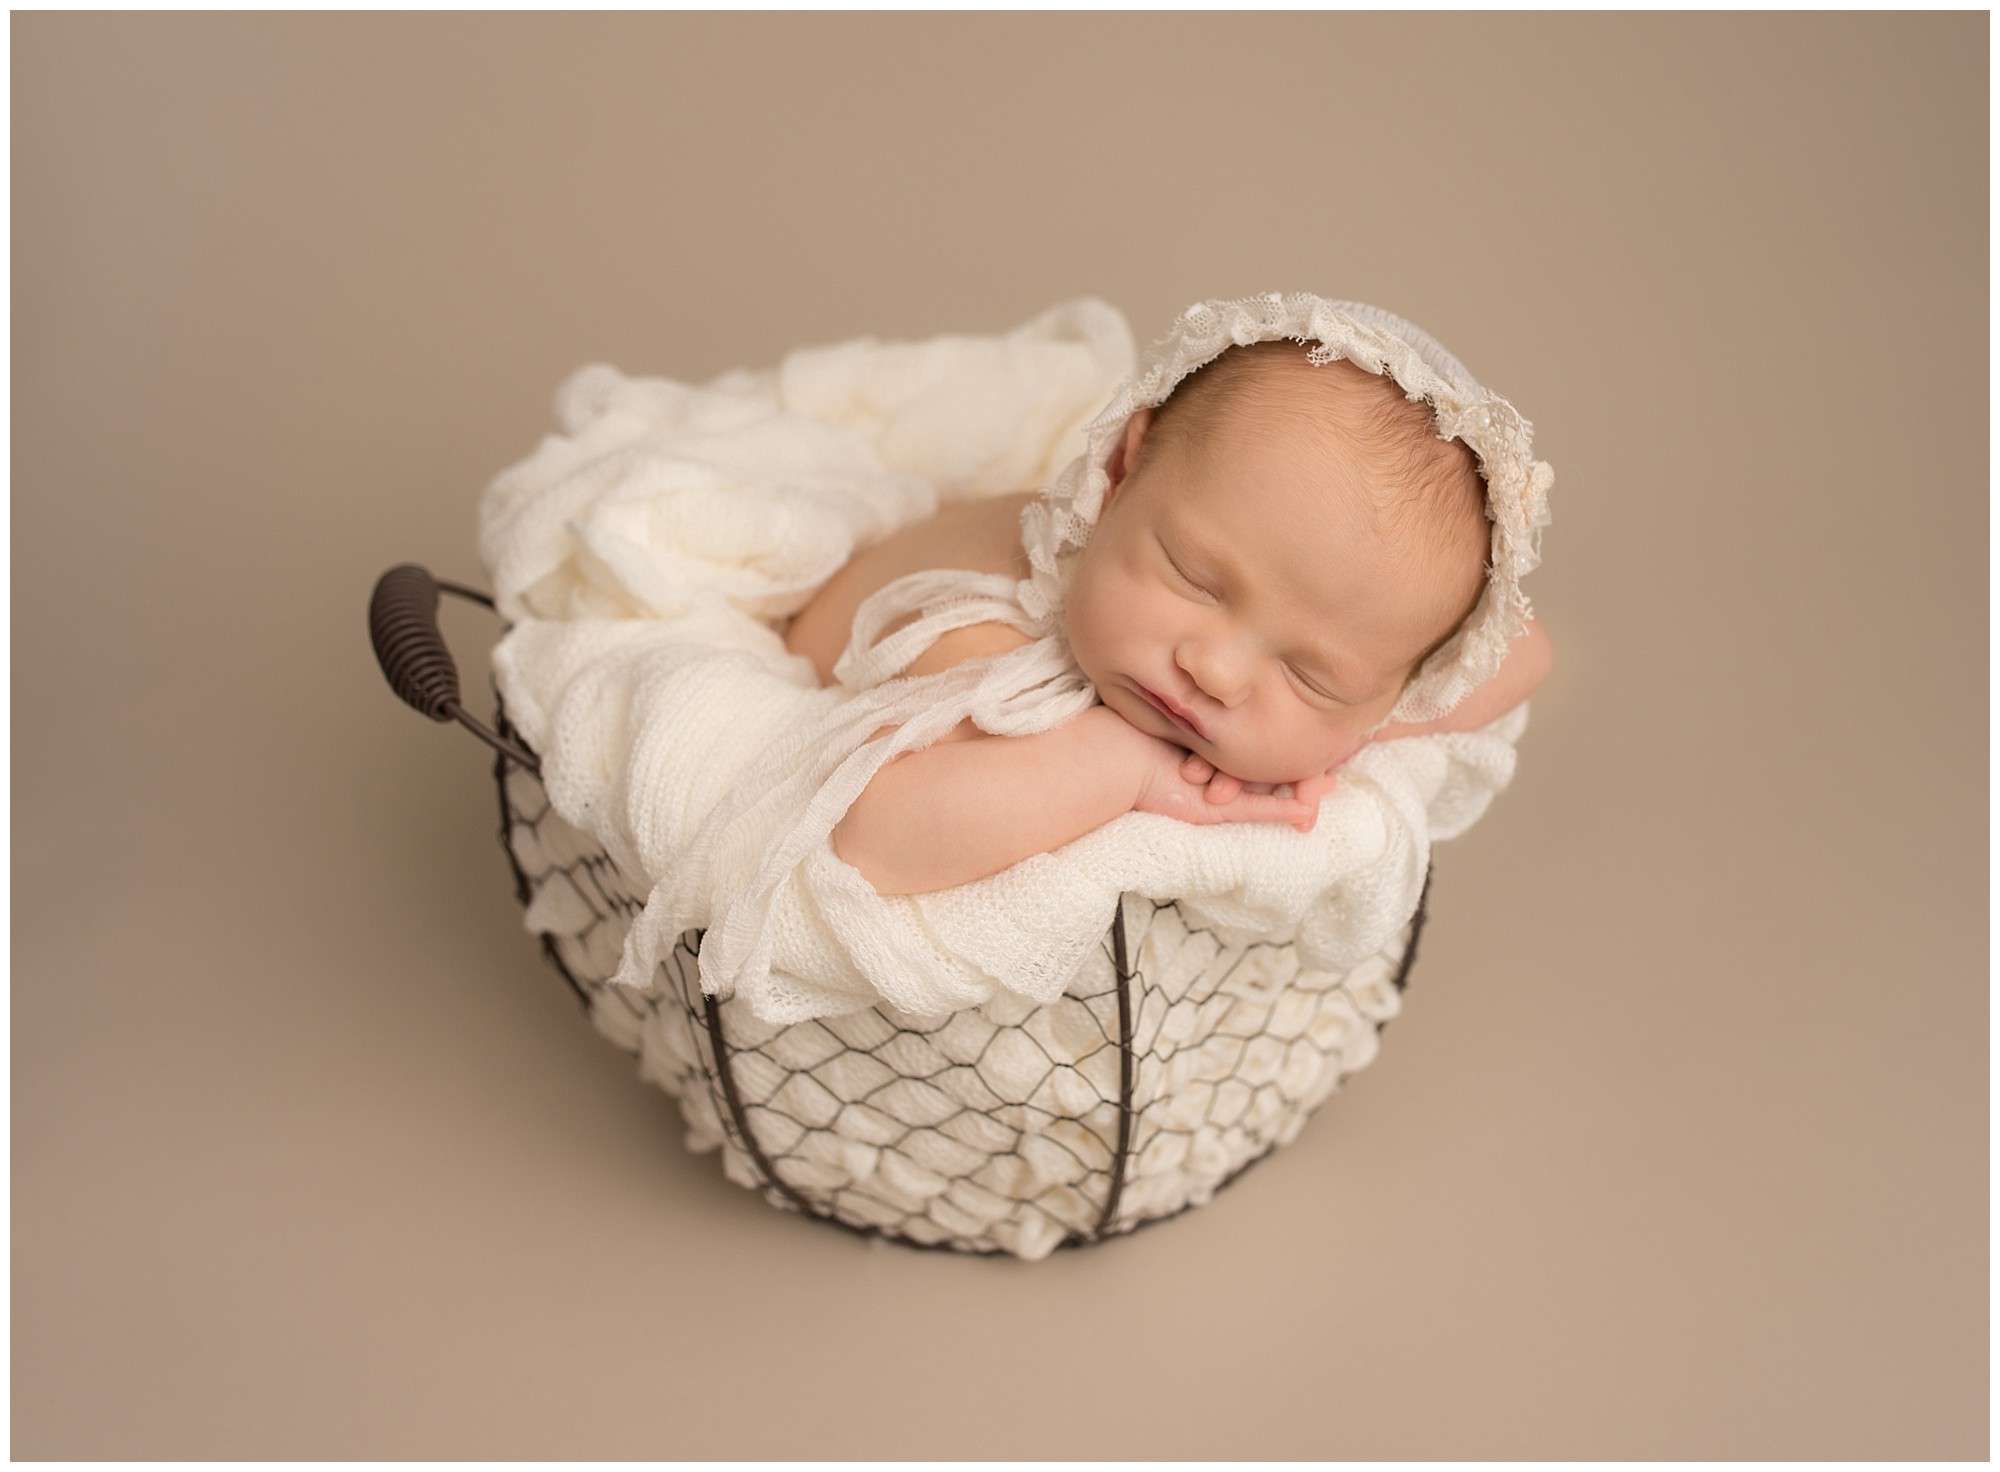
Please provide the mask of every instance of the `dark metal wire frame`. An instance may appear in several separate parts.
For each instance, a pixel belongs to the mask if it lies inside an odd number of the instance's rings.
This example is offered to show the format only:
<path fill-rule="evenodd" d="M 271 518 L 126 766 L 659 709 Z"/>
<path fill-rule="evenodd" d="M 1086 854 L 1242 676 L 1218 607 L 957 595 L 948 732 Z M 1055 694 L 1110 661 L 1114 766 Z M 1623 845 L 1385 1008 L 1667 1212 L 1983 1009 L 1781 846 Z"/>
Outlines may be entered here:
<path fill-rule="evenodd" d="M 498 794 L 501 845 L 514 878 L 517 901 L 526 909 L 533 897 L 532 885 L 515 854 L 511 838 L 515 815 L 507 789 L 508 768 L 511 760 L 505 752 L 497 749 L 492 768 Z M 592 1000 L 589 992 L 567 966 L 552 935 L 544 933 L 538 937 L 543 958 L 558 972 L 587 1014 L 592 1010 Z M 515 734 L 496 698 L 495 725 L 511 739 Z"/>
<path fill-rule="evenodd" d="M 1135 973 L 1128 963 L 1124 904 L 1121 898 L 1111 929 L 1120 1027 L 1120 1074 L 1119 1125 L 1106 1199 L 1094 1229 L 1088 1233 L 1071 1233 L 1056 1245 L 1061 1249 L 1091 1245 L 1177 1216 L 1192 1208 L 1195 1203 L 1132 1224 L 1121 1233 L 1113 1232 L 1130 1155 L 1130 1144 L 1137 1113 L 1133 1101 L 1135 1067 L 1131 986 Z M 946 1250 L 968 1255 L 992 1255 L 953 1246 L 947 1242 L 923 1242 L 874 1226 L 858 1226 L 816 1206 L 782 1180 L 756 1140 L 736 1084 L 719 1005 L 711 994 L 703 993 L 704 1016 L 719 1080 L 738 1138 L 767 1184 L 805 1215 L 861 1237 L 878 1239 L 921 1250 Z M 1399 995 L 1404 991 L 1416 956 L 1417 942 L 1426 921 L 1430 880 L 1427 873 L 1411 923 L 1410 941 L 1391 981 Z M 1244 1172 L 1267 1157 L 1275 1147 L 1269 1145 L 1218 1182 L 1216 1192 L 1235 1182 Z M 555 962 L 573 988 L 582 991 L 558 958 Z"/>
<path fill-rule="evenodd" d="M 1094 1229 L 1089 1233 L 1071 1233 L 1058 1245 L 1062 1247 L 1088 1245 L 1104 1239 L 1114 1222 L 1126 1175 L 1134 1119 L 1133 1098 L 1134 1059 L 1130 984 L 1134 974 L 1129 967 L 1122 900 L 1113 921 L 1112 938 L 1117 979 L 1120 1067 L 1119 1124 L 1106 1199 Z M 873 1226 L 857 1226 L 817 1207 L 782 1180 L 756 1140 L 738 1089 L 718 1003 L 712 995 L 703 993 L 704 1017 L 724 1097 L 740 1141 L 768 1185 L 805 1214 L 865 1237 L 874 1237 L 921 1249 L 966 1251 L 944 1242 L 926 1243 Z"/>
<path fill-rule="evenodd" d="M 1196 1202 L 1114 1229 L 1129 1160 L 1137 1113 L 1133 1102 L 1135 1070 L 1132 984 L 1137 975 L 1130 962 L 1122 898 L 1109 933 L 1117 984 L 1120 1063 L 1119 1125 L 1106 1200 L 1090 1233 L 1071 1233 L 1057 1244 L 1058 1250 L 1092 1245 L 1181 1215 Z M 713 996 L 703 993 L 703 1018 L 720 1087 L 738 1140 L 766 1184 L 802 1215 L 865 1239 L 876 1239 L 923 1251 L 947 1251 L 969 1256 L 992 1256 L 999 1252 L 958 1247 L 949 1242 L 923 1242 L 882 1228 L 851 1223 L 809 1201 L 779 1175 L 754 1134 L 737 1085 L 719 1004 Z M 500 837 L 514 878 L 517 899 L 525 906 L 532 897 L 531 885 L 510 843 L 515 817 L 506 782 L 510 756 L 498 747 L 493 770 L 499 797 Z M 1400 995 L 1405 990 L 1425 924 L 1431 880 L 1427 873 L 1410 926 L 1410 938 L 1391 983 Z M 592 1006 L 591 994 L 565 963 L 552 936 L 540 936 L 543 957 L 560 975 L 588 1013 Z M 1220 1192 L 1272 1153 L 1269 1145 L 1218 1182 L 1214 1191 Z M 510 739 L 517 737 L 501 706 L 496 708 L 495 724 Z"/>
<path fill-rule="evenodd" d="M 501 764 L 501 775 L 504 781 L 504 763 L 511 760 L 539 778 L 541 774 L 539 758 L 504 729 L 490 730 L 459 705 L 452 712 L 453 717 L 497 753 Z M 480 605 L 491 611 L 497 611 L 494 599 L 484 592 L 451 581 L 433 578 L 439 590 Z"/>
<path fill-rule="evenodd" d="M 1118 1131 L 1109 1190 L 1093 1236 L 1101 1240 L 1116 1219 L 1125 1179 L 1135 1119 L 1133 1104 L 1134 1073 L 1133 1036 L 1133 1012 L 1130 992 L 1134 971 L 1129 962 L 1123 895 L 1118 900 L 1111 935 L 1116 976 L 1119 1025 L 1120 1084 Z"/>

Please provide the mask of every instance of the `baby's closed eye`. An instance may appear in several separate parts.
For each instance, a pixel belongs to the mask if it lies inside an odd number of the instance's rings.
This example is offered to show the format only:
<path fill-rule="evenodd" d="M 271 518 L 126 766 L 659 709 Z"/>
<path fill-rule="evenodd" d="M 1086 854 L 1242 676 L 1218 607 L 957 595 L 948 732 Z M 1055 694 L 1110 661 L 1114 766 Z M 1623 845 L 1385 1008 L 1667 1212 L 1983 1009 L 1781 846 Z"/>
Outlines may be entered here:
<path fill-rule="evenodd" d="M 1204 601 L 1215 601 L 1215 594 L 1185 566 L 1163 540 L 1158 543 L 1162 556 L 1174 579 L 1185 589 Z"/>
<path fill-rule="evenodd" d="M 1289 662 L 1284 666 L 1292 681 L 1310 698 L 1326 705 L 1343 706 L 1349 704 L 1324 686 L 1322 682 L 1309 674 L 1298 666 Z"/>

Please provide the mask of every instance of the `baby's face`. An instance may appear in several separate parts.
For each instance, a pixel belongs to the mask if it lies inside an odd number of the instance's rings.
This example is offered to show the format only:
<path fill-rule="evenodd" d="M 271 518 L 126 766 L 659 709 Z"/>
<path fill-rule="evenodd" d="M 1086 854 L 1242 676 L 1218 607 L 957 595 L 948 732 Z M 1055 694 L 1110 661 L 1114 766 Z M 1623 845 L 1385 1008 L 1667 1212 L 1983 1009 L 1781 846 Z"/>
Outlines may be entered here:
<path fill-rule="evenodd" d="M 1311 424 L 1280 396 L 1138 456 L 1151 417 L 1136 414 L 1110 467 L 1115 485 L 1073 575 L 1065 608 L 1072 653 L 1104 702 L 1138 728 L 1187 748 L 1245 781 L 1287 782 L 1329 770 L 1354 753 L 1389 714 L 1420 657 L 1450 633 L 1451 617 L 1440 615 L 1438 554 L 1378 530 L 1370 489 L 1383 473 L 1354 444 Z"/>

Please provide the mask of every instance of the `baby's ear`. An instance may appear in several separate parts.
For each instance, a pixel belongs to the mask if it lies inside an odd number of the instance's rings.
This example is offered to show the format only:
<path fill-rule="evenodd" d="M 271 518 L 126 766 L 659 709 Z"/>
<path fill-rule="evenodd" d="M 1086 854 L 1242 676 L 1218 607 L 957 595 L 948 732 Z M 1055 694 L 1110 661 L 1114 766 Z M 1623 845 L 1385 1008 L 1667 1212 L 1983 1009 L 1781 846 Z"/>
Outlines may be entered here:
<path fill-rule="evenodd" d="M 1137 460 L 1140 447 L 1151 424 L 1153 412 L 1149 406 L 1135 410 L 1128 420 L 1119 443 L 1114 449 L 1106 465 L 1109 482 L 1103 505 L 1108 507 Z"/>

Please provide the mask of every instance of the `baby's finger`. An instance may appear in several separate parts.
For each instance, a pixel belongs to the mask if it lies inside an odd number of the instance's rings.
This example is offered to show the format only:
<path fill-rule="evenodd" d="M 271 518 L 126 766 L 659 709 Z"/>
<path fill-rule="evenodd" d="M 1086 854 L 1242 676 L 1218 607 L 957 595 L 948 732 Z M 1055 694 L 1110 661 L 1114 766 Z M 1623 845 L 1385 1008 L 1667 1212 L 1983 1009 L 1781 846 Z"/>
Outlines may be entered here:
<path fill-rule="evenodd" d="M 1259 799 L 1256 808 L 1245 809 L 1243 821 L 1281 823 L 1303 833 L 1310 831 L 1317 819 L 1317 810 L 1294 799 L 1269 796 Z"/>
<path fill-rule="evenodd" d="M 1218 805 L 1230 803 L 1238 799 L 1243 794 L 1244 786 L 1241 780 L 1227 773 L 1216 771 L 1208 782 L 1205 799 L 1211 804 Z"/>
<path fill-rule="evenodd" d="M 1226 821 L 1249 822 L 1279 822 L 1291 824 L 1314 816 L 1314 809 L 1292 797 L 1281 797 L 1271 793 L 1257 794 L 1245 792 L 1232 800 L 1220 814 Z"/>
<path fill-rule="evenodd" d="M 1331 773 L 1324 773 L 1302 779 L 1294 785 L 1294 792 L 1297 797 L 1316 806 L 1337 784 L 1337 778 Z"/>
<path fill-rule="evenodd" d="M 1189 752 L 1181 762 L 1180 771 L 1183 779 L 1193 784 L 1206 784 L 1215 774 L 1216 769 L 1204 758 L 1197 754 Z"/>

